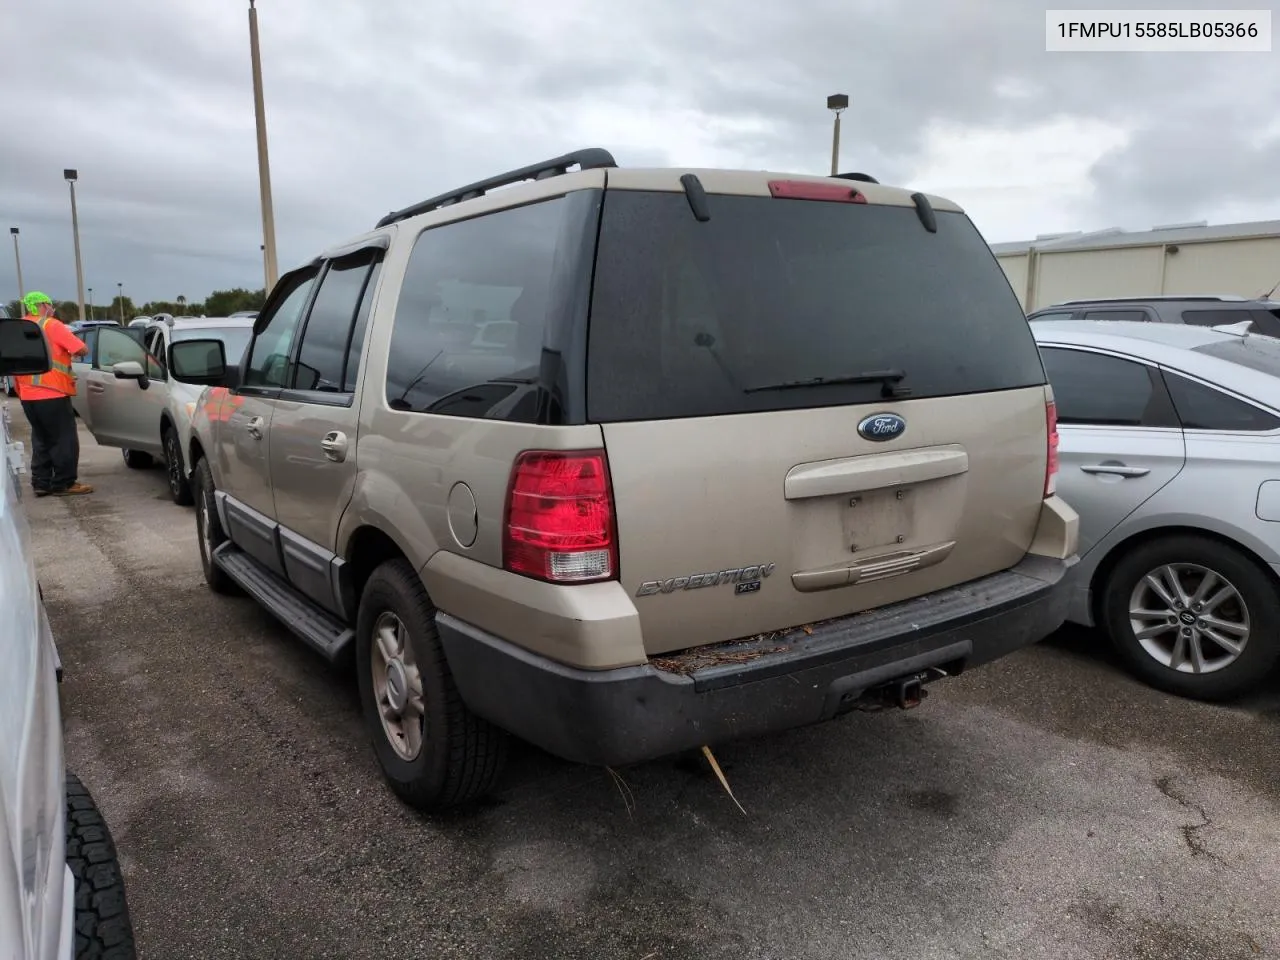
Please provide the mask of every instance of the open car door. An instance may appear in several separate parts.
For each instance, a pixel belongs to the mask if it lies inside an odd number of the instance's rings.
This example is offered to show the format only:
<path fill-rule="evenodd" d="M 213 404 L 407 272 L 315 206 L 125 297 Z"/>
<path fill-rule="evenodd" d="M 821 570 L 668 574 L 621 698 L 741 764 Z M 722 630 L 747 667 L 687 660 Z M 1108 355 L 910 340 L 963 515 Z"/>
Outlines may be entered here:
<path fill-rule="evenodd" d="M 144 344 L 146 328 L 123 328 L 103 327 L 98 330 L 91 356 L 92 362 L 80 378 L 77 393 L 82 394 L 82 418 L 99 444 L 146 452 L 158 457 L 163 456 L 160 434 L 161 415 L 167 403 L 168 384 L 163 364 L 145 350 Z M 114 367 L 124 361 L 139 364 L 147 375 L 141 379 L 120 379 L 115 376 Z"/>

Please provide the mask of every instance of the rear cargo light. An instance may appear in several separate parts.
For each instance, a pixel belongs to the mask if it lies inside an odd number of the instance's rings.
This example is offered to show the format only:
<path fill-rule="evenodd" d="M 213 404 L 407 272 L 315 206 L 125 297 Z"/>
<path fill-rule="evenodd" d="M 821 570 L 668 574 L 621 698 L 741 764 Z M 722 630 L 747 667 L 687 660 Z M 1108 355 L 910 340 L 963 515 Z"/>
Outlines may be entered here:
<path fill-rule="evenodd" d="M 1054 494 L 1056 490 L 1056 477 L 1059 467 L 1059 435 L 1057 422 L 1056 403 L 1049 400 L 1046 404 L 1047 443 L 1047 451 L 1046 470 L 1044 488 L 1044 497 L 1048 497 Z"/>
<path fill-rule="evenodd" d="M 768 184 L 772 197 L 777 198 L 812 200 L 834 202 L 867 203 L 865 196 L 855 188 L 839 185 L 819 182 L 791 180 L 771 180 Z"/>
<path fill-rule="evenodd" d="M 607 459 L 603 450 L 585 451 L 526 451 L 517 458 L 508 488 L 503 548 L 505 570 L 556 583 L 580 583 L 614 579 L 617 575 L 617 538 Z"/>

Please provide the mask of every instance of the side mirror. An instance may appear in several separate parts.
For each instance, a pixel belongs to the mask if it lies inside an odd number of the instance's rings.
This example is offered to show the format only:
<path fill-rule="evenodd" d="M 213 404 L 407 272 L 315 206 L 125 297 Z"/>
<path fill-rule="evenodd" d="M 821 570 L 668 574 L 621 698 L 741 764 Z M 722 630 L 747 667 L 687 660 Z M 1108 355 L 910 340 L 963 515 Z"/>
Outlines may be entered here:
<path fill-rule="evenodd" d="M 112 373 L 116 379 L 127 380 L 134 380 L 143 381 L 146 376 L 145 371 L 141 363 L 137 361 L 123 360 L 115 363 L 112 368 Z"/>
<path fill-rule="evenodd" d="M 0 318 L 0 376 L 21 376 L 42 374 L 51 370 L 51 360 L 45 338 L 36 323 L 20 318 Z"/>
<path fill-rule="evenodd" d="M 225 346 L 220 339 L 185 339 L 172 344 L 169 351 L 169 370 L 172 378 L 182 383 L 219 387 L 232 387 L 235 371 L 228 369 L 225 352 Z"/>

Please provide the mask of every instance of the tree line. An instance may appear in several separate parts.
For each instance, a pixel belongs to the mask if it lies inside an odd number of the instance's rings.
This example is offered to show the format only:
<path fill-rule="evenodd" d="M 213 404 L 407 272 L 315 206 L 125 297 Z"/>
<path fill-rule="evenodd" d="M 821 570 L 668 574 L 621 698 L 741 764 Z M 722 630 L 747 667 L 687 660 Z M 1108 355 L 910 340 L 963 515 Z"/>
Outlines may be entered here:
<path fill-rule="evenodd" d="M 137 305 L 128 296 L 112 298 L 107 304 L 92 304 L 92 315 L 82 319 L 110 320 L 126 324 L 135 317 L 166 313 L 175 316 L 196 316 L 225 317 L 234 312 L 261 309 L 265 301 L 265 289 L 251 290 L 238 288 L 214 291 L 203 301 L 189 301 L 181 294 L 172 301 L 150 301 Z M 78 302 L 69 300 L 55 300 L 55 315 L 64 322 L 70 323 L 81 319 Z M 17 299 L 8 302 L 5 306 L 10 317 L 20 317 L 25 312 Z M 86 315 L 91 306 L 86 303 Z"/>

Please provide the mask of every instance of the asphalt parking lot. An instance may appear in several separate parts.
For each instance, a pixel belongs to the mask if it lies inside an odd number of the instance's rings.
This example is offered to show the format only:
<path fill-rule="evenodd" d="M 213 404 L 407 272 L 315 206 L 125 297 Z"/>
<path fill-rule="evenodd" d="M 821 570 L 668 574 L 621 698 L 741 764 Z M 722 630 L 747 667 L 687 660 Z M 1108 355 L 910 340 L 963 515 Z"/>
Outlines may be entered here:
<path fill-rule="evenodd" d="M 28 500 L 40 578 L 66 671 L 63 696 L 68 764 L 97 795 L 121 851 L 136 933 L 143 958 L 308 957 L 553 958 L 1036 958 L 1254 958 L 1280 955 L 1280 694 L 1228 707 L 1181 701 L 1140 686 L 1099 653 L 1094 636 L 1074 630 L 970 675 L 943 683 L 917 711 L 853 715 L 826 725 L 716 751 L 746 815 L 739 812 L 696 756 L 624 769 L 625 793 L 607 772 L 569 766 L 528 749 L 519 751 L 498 799 L 469 814 L 429 820 L 405 808 L 383 786 L 361 722 L 356 690 L 248 600 L 216 597 L 200 577 L 193 512 L 169 501 L 162 470 L 134 471 L 82 432 L 82 478 L 98 488 L 88 498 Z M 25 422 L 14 402 L 16 436 L 25 439 Z"/>

